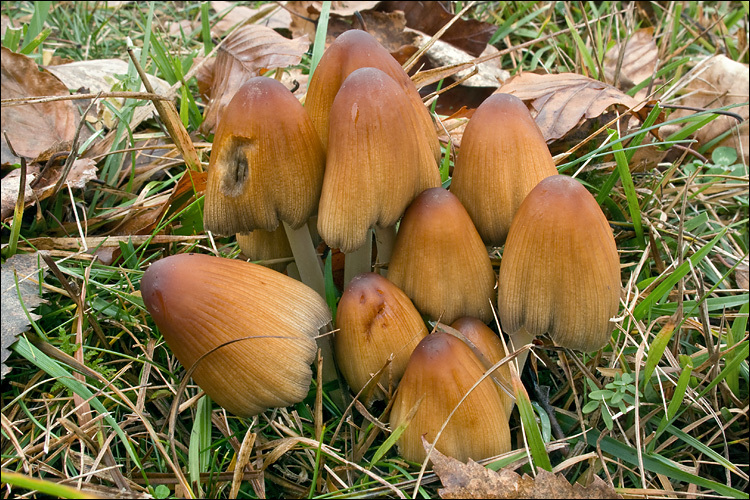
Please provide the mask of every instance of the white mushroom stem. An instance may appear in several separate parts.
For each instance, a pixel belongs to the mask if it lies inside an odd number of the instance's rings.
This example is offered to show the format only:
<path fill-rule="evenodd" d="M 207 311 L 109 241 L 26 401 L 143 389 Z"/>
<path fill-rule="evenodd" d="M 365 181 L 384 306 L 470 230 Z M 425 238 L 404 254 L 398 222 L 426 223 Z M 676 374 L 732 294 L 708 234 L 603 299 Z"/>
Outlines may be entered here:
<path fill-rule="evenodd" d="M 303 224 L 299 229 L 293 229 L 284 221 L 284 226 L 300 277 L 302 282 L 314 290 L 325 299 L 325 285 L 321 261 L 316 252 L 307 224 Z M 332 343 L 330 335 L 318 336 L 317 343 L 323 358 L 323 384 L 338 379 L 334 363 Z M 329 333 L 330 327 L 321 328 L 321 333 Z"/>
<path fill-rule="evenodd" d="M 352 278 L 360 274 L 372 271 L 372 230 L 368 229 L 365 243 L 353 252 L 345 253 L 344 278 L 344 286 L 348 285 Z"/>
<path fill-rule="evenodd" d="M 383 228 L 378 225 L 376 225 L 374 230 L 377 248 L 377 264 L 387 264 L 390 260 L 396 237 L 396 229 L 395 225 Z M 387 268 L 381 267 L 378 272 L 383 276 L 387 276 Z"/>
<path fill-rule="evenodd" d="M 527 344 L 531 344 L 535 336 L 524 327 L 521 327 L 519 330 L 510 335 L 511 345 L 515 352 Z M 520 352 L 516 358 L 519 376 L 522 372 L 528 357 L 530 349 Z"/>

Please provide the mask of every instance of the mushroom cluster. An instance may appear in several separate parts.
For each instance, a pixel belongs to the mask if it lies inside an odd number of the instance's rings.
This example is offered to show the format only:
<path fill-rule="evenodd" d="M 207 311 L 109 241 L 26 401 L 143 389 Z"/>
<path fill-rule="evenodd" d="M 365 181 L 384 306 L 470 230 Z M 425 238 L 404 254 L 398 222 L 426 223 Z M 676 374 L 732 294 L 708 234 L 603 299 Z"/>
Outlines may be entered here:
<path fill-rule="evenodd" d="M 450 190 L 441 187 L 439 171 L 440 148 L 432 119 L 410 78 L 390 54 L 368 33 L 354 29 L 339 36 L 324 54 L 311 79 L 304 107 L 279 81 L 263 77 L 252 78 L 240 88 L 220 118 L 210 160 L 204 210 L 204 227 L 221 235 L 236 234 L 245 257 L 275 264 L 294 258 L 302 283 L 271 269 L 241 261 L 195 255 L 175 255 L 153 264 L 142 280 L 143 300 L 172 351 L 206 393 L 228 410 L 243 417 L 303 400 L 309 388 L 316 333 L 331 320 L 320 260 L 313 241 L 316 237 L 345 253 L 345 288 L 338 305 L 331 352 L 322 342 L 324 367 L 335 365 L 354 394 L 368 404 L 381 399 L 391 399 L 390 427 L 406 426 L 397 444 L 405 459 L 424 461 L 423 435 L 442 452 L 463 460 L 486 458 L 510 450 L 509 416 L 514 404 L 508 393 L 510 367 L 488 368 L 509 357 L 500 336 L 486 325 L 494 320 L 493 306 L 497 304 L 500 322 L 517 349 L 547 332 L 558 345 L 593 351 L 607 342 L 619 303 L 619 261 L 611 229 L 594 199 L 578 181 L 558 174 L 543 137 L 522 100 L 500 93 L 486 99 L 470 119 L 456 160 Z M 493 269 L 487 247 L 505 246 L 498 278 Z M 429 334 L 426 321 L 448 324 Z M 373 267 L 372 236 L 376 236 L 378 265 Z M 324 384 L 338 377 L 335 371 L 322 374 Z"/>

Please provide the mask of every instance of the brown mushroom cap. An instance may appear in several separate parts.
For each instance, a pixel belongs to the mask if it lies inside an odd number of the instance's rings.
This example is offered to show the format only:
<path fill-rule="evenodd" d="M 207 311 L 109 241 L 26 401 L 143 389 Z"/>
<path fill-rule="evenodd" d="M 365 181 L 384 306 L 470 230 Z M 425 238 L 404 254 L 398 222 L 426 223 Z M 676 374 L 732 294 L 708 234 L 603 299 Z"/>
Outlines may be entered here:
<path fill-rule="evenodd" d="M 440 185 L 439 172 L 423 141 L 419 140 L 415 128 L 404 125 L 404 116 L 409 114 L 408 98 L 399 85 L 385 73 L 375 68 L 361 68 L 352 72 L 343 83 L 331 107 L 330 134 L 327 160 L 319 208 L 318 231 L 328 245 L 348 253 L 362 246 L 366 239 L 367 232 L 377 224 L 383 227 L 394 225 L 412 200 L 425 188 Z"/>
<path fill-rule="evenodd" d="M 381 383 L 387 388 L 389 382 L 387 373 L 391 373 L 391 381 L 395 385 L 400 380 L 412 351 L 428 331 L 420 315 L 408 297 L 390 281 L 376 273 L 364 273 L 353 278 L 345 290 L 338 305 L 336 322 L 339 329 L 334 338 L 334 348 L 338 367 L 354 392 L 358 393 L 367 383 L 373 374 L 382 368 L 390 356 L 394 355 L 389 371 L 381 377 Z M 379 390 L 375 397 L 382 399 L 384 394 Z"/>
<path fill-rule="evenodd" d="M 592 195 L 576 179 L 556 174 L 543 180 L 531 191 L 519 208 L 511 226 L 500 266 L 498 300 L 498 311 L 504 330 L 511 334 L 524 328 L 533 335 L 548 333 L 559 346 L 586 351 L 593 351 L 602 347 L 611 336 L 612 328 L 610 321 L 618 312 L 621 283 L 619 259 L 612 232 L 606 219 Z"/>
<path fill-rule="evenodd" d="M 487 325 L 477 318 L 471 317 L 463 317 L 454 321 L 450 326 L 460 332 L 471 342 L 477 347 L 486 358 L 487 362 L 492 366 L 506 357 L 507 353 L 500 338 Z M 495 373 L 496 378 L 510 391 L 512 391 L 510 368 L 508 363 L 500 366 Z M 502 401 L 506 415 L 510 415 L 515 403 L 514 399 L 500 386 L 495 384 Z"/>
<path fill-rule="evenodd" d="M 500 246 L 504 243 L 515 212 L 529 192 L 544 178 L 558 174 L 555 165 L 543 136 L 523 102 L 513 95 L 498 93 L 490 96 L 477 108 L 466 127 L 455 163 L 450 189 L 459 199 L 469 213 L 484 242 L 488 245 Z"/>
<path fill-rule="evenodd" d="M 494 299 L 496 278 L 487 251 L 468 214 L 455 195 L 442 188 L 433 188 L 424 191 L 412 202 L 401 221 L 389 267 L 388 278 L 411 298 L 418 310 L 433 320 L 439 320 L 447 324 L 462 316 L 475 316 L 487 322 L 493 318 L 491 303 Z"/>
<path fill-rule="evenodd" d="M 390 425 L 393 430 L 402 423 L 420 399 L 424 398 L 411 421 L 402 434 L 398 442 L 399 452 L 405 459 L 418 462 L 423 461 L 426 453 L 420 438 L 424 435 L 427 442 L 434 442 L 438 432 L 449 415 L 469 390 L 485 373 L 484 367 L 465 343 L 450 334 L 438 332 L 426 336 L 414 350 L 398 389 L 391 413 Z M 458 408 L 443 431 L 435 447 L 442 453 L 464 462 L 470 458 L 476 461 L 509 451 L 511 446 L 508 422 L 501 400 L 490 379 L 486 378 L 471 393 Z"/>
<path fill-rule="evenodd" d="M 386 73 L 404 90 L 415 113 L 413 127 L 420 129 L 437 163 L 441 154 L 436 131 L 429 113 L 412 81 L 396 60 L 373 36 L 363 30 L 350 30 L 339 35 L 324 53 L 310 80 L 305 105 L 325 148 L 329 145 L 329 113 L 335 97 L 341 85 L 354 70 L 365 67 L 374 67 Z"/>
<path fill-rule="evenodd" d="M 299 101 L 278 81 L 265 77 L 254 77 L 240 88 L 227 106 L 219 121 L 210 159 L 205 198 L 204 222 L 206 229 L 224 235 L 246 232 L 258 229 L 273 231 L 282 220 L 294 228 L 302 226 L 314 212 L 320 195 L 325 164 L 325 153 L 313 125 Z"/>
<path fill-rule="evenodd" d="M 249 417 L 272 407 L 285 407 L 300 401 L 307 396 L 312 374 L 310 366 L 316 352 L 315 336 L 319 328 L 330 320 L 330 313 L 324 300 L 306 285 L 270 269 L 247 262 L 197 254 L 181 254 L 165 258 L 151 265 L 141 280 L 142 297 L 146 306 L 170 348 L 186 370 L 200 360 L 192 375 L 196 383 L 217 403 L 238 416 Z"/>

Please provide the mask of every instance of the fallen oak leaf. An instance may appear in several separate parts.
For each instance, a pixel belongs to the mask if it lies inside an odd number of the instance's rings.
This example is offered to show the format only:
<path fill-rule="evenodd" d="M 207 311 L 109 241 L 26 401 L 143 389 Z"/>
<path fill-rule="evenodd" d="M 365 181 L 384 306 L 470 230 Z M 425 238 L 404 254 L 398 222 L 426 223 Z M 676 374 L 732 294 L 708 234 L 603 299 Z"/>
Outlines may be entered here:
<path fill-rule="evenodd" d="M 307 37 L 288 39 L 276 33 L 273 29 L 257 25 L 247 25 L 239 28 L 230 35 L 219 49 L 218 54 L 209 74 L 205 71 L 200 73 L 199 86 L 201 93 L 210 97 L 201 129 L 204 133 L 214 132 L 219 117 L 240 86 L 252 77 L 260 75 L 264 71 L 298 65 L 308 49 L 310 42 Z M 210 82 L 207 86 L 206 81 Z"/>
<path fill-rule="evenodd" d="M 470 460 L 465 464 L 453 458 L 446 456 L 433 448 L 430 456 L 435 474 L 439 477 L 444 487 L 438 490 L 439 496 L 444 499 L 484 499 L 488 498 L 501 499 L 531 498 L 542 499 L 571 498 L 581 499 L 598 498 L 623 498 L 599 477 L 595 476 L 591 485 L 585 487 L 577 483 L 571 485 L 563 475 L 550 472 L 538 468 L 536 478 L 525 474 L 521 476 L 512 470 L 502 469 L 496 472 Z M 430 451 L 430 445 L 423 436 L 422 441 L 426 451 Z"/>
<path fill-rule="evenodd" d="M 531 111 L 547 142 L 561 138 L 580 124 L 582 120 L 598 117 L 610 106 L 621 105 L 634 111 L 638 111 L 645 105 L 612 86 L 585 76 L 573 73 L 545 74 L 524 73 L 511 78 L 494 93 L 505 93 L 514 95 L 530 105 Z"/>

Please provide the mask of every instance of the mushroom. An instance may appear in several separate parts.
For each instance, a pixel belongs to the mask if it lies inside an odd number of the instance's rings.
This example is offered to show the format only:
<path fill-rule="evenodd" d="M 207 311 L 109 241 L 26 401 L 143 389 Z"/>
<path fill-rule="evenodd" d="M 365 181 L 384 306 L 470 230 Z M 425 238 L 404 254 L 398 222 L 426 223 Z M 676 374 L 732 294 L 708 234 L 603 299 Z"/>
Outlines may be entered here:
<path fill-rule="evenodd" d="M 324 284 L 321 266 L 313 245 L 306 223 L 316 209 L 321 190 L 325 165 L 325 154 L 313 125 L 299 101 L 278 81 L 265 77 L 250 78 L 237 92 L 220 118 L 211 153 L 205 197 L 204 224 L 206 229 L 222 235 L 250 232 L 258 228 L 273 232 L 282 221 L 303 281 L 324 297 Z"/>
<path fill-rule="evenodd" d="M 433 154 L 436 164 L 440 161 L 441 153 L 436 131 L 429 113 L 412 81 L 393 56 L 369 33 L 359 30 L 350 30 L 339 35 L 323 54 L 309 82 L 305 105 L 325 148 L 329 145 L 329 114 L 335 97 L 345 79 L 355 70 L 364 67 L 374 67 L 386 73 L 404 90 L 415 113 L 406 115 L 403 119 L 412 121 L 410 128 L 419 129 Z"/>
<path fill-rule="evenodd" d="M 523 102 L 513 95 L 498 93 L 490 96 L 476 109 L 465 129 L 453 172 L 450 189 L 458 198 L 467 210 L 486 245 L 501 246 L 505 240 L 514 215 L 523 200 L 536 184 L 544 178 L 558 174 L 554 162 L 541 132 Z"/>
<path fill-rule="evenodd" d="M 171 350 L 185 369 L 195 368 L 192 374 L 194 381 L 217 403 L 235 415 L 248 418 L 272 407 L 285 407 L 300 401 L 307 396 L 312 374 L 310 366 L 316 352 L 315 336 L 319 328 L 330 321 L 330 313 L 324 300 L 314 291 L 300 282 L 265 267 L 241 261 L 197 254 L 179 254 L 162 259 L 151 265 L 141 280 L 141 292 L 145 305 Z"/>
<path fill-rule="evenodd" d="M 413 409 L 417 408 L 412 419 L 399 438 L 398 445 L 399 452 L 405 459 L 420 462 L 425 459 L 426 453 L 421 441 L 422 435 L 442 453 L 464 462 L 470 458 L 476 461 L 509 451 L 511 447 L 509 425 L 500 396 L 489 378 L 485 379 L 469 392 L 484 374 L 485 368 L 466 344 L 452 335 L 440 331 L 426 336 L 413 351 L 397 391 L 390 418 L 390 425 L 393 430 L 406 421 Z M 450 419 L 438 439 L 437 434 L 448 418 Z M 454 414 L 449 415 L 458 406 Z"/>
<path fill-rule="evenodd" d="M 371 249 L 367 243 L 373 228 L 384 228 L 394 226 L 408 205 L 422 190 L 440 184 L 439 172 L 427 146 L 415 128 L 408 125 L 412 114 L 408 98 L 400 86 L 390 77 L 377 68 L 361 68 L 352 72 L 341 86 L 331 108 L 327 161 L 319 207 L 318 233 L 329 246 L 338 248 L 348 254 L 360 249 L 360 255 L 348 255 L 345 266 L 345 283 L 354 276 L 371 270 Z"/>
<path fill-rule="evenodd" d="M 462 316 L 474 316 L 488 323 L 493 318 L 492 305 L 494 299 L 496 278 L 487 251 L 468 214 L 455 195 L 440 187 L 425 190 L 410 205 L 401 221 L 389 268 L 388 278 L 410 297 L 419 311 L 433 320 L 439 320 L 447 324 Z"/>
<path fill-rule="evenodd" d="M 507 356 L 507 352 L 500 337 L 483 322 L 477 318 L 465 316 L 454 321 L 450 326 L 462 334 L 479 350 L 482 357 L 476 356 L 489 368 L 499 362 Z M 514 405 L 514 398 L 508 393 L 512 393 L 510 367 L 506 362 L 493 372 L 496 387 L 503 403 L 505 412 L 509 417 Z"/>
<path fill-rule="evenodd" d="M 531 342 L 534 336 L 548 333 L 557 345 L 590 352 L 599 349 L 611 338 L 612 326 L 610 321 L 618 312 L 621 284 L 619 259 L 613 235 L 606 218 L 591 194 L 575 179 L 560 174 L 542 180 L 529 194 L 518 209 L 508 234 L 499 272 L 498 313 L 504 330 L 509 334 L 515 349 Z M 522 370 L 528 351 L 517 357 Z"/>
<path fill-rule="evenodd" d="M 266 231 L 262 229 L 257 229 L 247 233 L 237 233 L 236 238 L 239 246 L 245 257 L 252 261 L 262 261 L 258 263 L 280 272 L 285 270 L 288 264 L 287 259 L 293 257 L 289 242 L 283 227 L 279 226 L 275 231 Z"/>
<path fill-rule="evenodd" d="M 354 393 L 359 393 L 372 378 L 372 374 L 384 367 L 389 357 L 394 356 L 389 368 L 390 380 L 393 385 L 397 384 L 403 374 L 412 351 L 428 331 L 420 315 L 408 297 L 389 280 L 378 274 L 370 272 L 358 275 L 347 286 L 338 305 L 336 319 L 338 330 L 334 337 L 334 350 L 338 367 Z M 376 390 L 373 399 L 383 399 L 385 395 L 382 390 Z"/>

